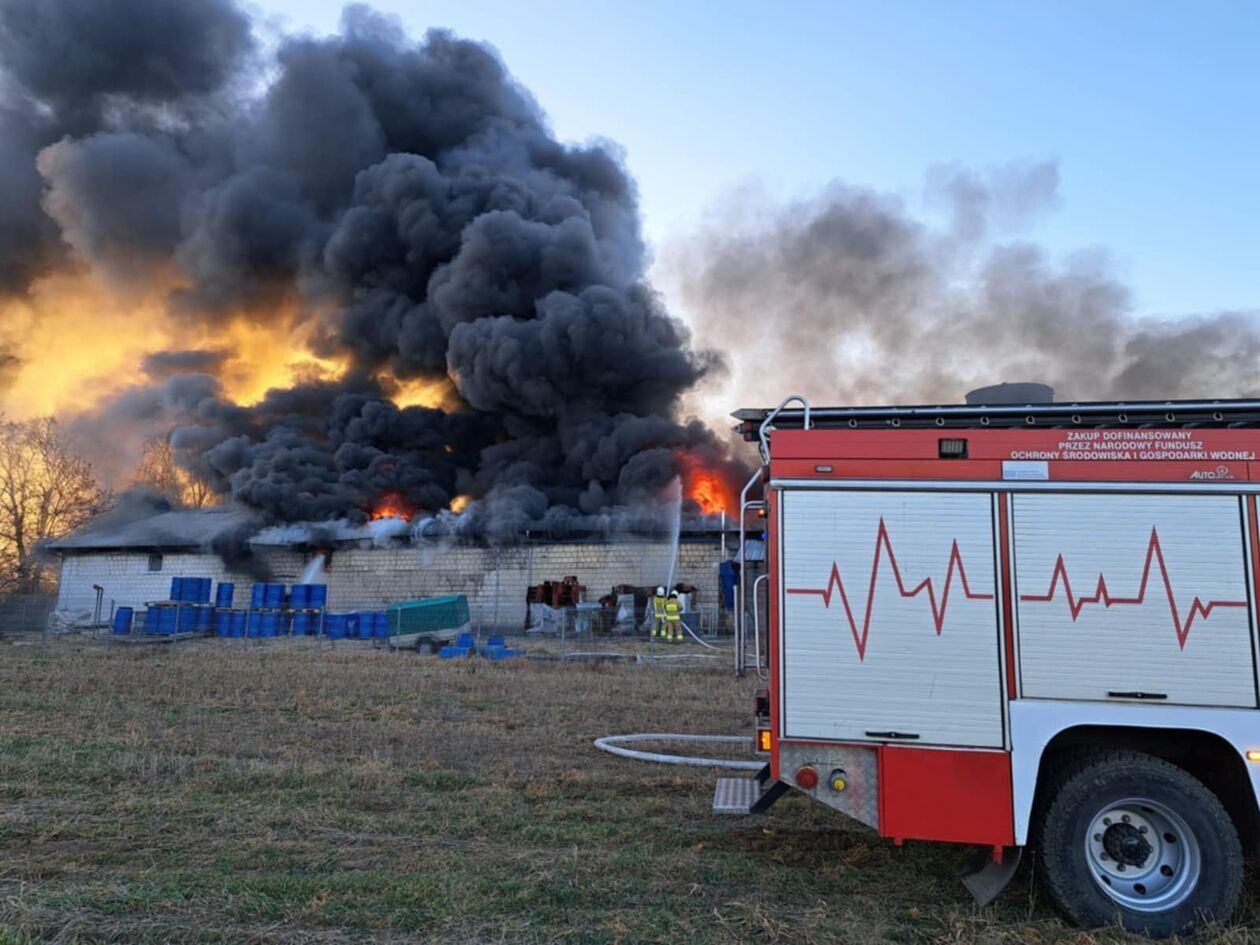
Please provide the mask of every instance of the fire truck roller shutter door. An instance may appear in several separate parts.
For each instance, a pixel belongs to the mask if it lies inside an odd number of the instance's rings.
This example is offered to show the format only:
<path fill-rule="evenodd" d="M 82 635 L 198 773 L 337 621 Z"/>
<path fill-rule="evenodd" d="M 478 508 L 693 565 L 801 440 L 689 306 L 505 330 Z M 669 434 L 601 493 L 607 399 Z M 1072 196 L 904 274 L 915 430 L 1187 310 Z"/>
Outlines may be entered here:
<path fill-rule="evenodd" d="M 1004 743 L 998 609 L 995 575 L 995 516 L 992 496 L 988 493 L 785 489 L 783 495 L 779 586 L 782 594 L 782 684 L 785 739 L 904 741 L 914 744 L 1001 748 Z"/>
<path fill-rule="evenodd" d="M 1023 693 L 1025 697 L 1080 700 L 1143 701 L 1161 704 L 1255 707 L 1256 703 L 1246 539 L 1239 496 L 1224 495 L 1080 494 L 1029 493 L 1014 496 L 1012 529 L 1015 554 L 1015 592 Z"/>

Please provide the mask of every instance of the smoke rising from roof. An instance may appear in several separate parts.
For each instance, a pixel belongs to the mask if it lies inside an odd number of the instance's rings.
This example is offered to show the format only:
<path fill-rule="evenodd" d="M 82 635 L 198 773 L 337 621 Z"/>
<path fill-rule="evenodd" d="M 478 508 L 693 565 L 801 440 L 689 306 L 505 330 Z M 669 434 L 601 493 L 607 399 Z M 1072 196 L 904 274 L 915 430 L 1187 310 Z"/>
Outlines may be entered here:
<path fill-rule="evenodd" d="M 83 438 L 138 443 L 166 429 L 181 460 L 226 495 L 276 521 L 360 520 L 383 493 L 430 513 L 445 509 L 458 493 L 478 499 L 460 527 L 499 533 L 619 520 L 677 475 L 676 451 L 684 449 L 737 471 L 706 426 L 678 421 L 682 395 L 717 365 L 716 355 L 698 350 L 647 283 L 635 188 L 612 144 L 565 145 L 555 140 L 537 103 L 513 80 L 493 49 L 435 29 L 416 43 L 394 22 L 358 5 L 347 8 L 337 36 L 286 36 L 268 61 L 251 39 L 249 20 L 231 0 L 0 0 L 0 58 L 6 83 L 0 96 L 0 183 L 14 199 L 0 203 L 0 234 L 16 234 L 0 288 L 19 294 L 48 271 L 81 266 L 119 294 L 138 281 L 170 285 L 166 318 L 198 331 L 207 344 L 149 353 L 136 368 L 149 378 L 92 409 L 75 423 Z M 232 352 L 214 334 L 242 321 L 280 331 L 300 327 L 322 363 L 338 365 L 242 406 L 225 394 L 221 373 Z M 450 378 L 458 400 L 443 407 L 398 406 L 390 399 L 402 384 Z"/>
<path fill-rule="evenodd" d="M 750 189 L 732 198 L 667 264 L 700 342 L 722 339 L 731 365 L 727 382 L 742 403 L 775 403 L 788 392 L 802 392 L 816 403 L 901 403 L 958 402 L 965 390 L 1003 380 L 1038 379 L 1053 386 L 1058 400 L 1255 396 L 1260 389 L 1260 312 L 1226 312 L 1170 318 L 1137 317 L 1129 288 L 1115 275 L 1104 252 L 1085 252 L 1060 261 L 1019 236 L 1019 231 L 1057 203 L 1058 170 L 1053 163 L 1009 166 L 987 174 L 941 167 L 928 174 L 927 212 L 914 213 L 900 198 L 836 182 L 811 198 L 782 203 Z"/>

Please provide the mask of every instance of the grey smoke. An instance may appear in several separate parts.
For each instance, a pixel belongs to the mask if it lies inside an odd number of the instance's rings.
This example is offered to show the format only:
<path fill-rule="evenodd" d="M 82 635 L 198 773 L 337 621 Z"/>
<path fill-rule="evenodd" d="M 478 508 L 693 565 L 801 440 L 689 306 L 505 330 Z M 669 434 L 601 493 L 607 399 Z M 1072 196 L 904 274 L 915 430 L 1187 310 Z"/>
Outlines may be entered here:
<path fill-rule="evenodd" d="M 1059 400 L 1253 396 L 1260 391 L 1260 310 L 1146 318 L 1135 313 L 1131 293 L 1099 250 L 1057 260 L 1018 232 L 1057 202 L 1057 170 L 1053 164 L 1012 166 L 986 175 L 950 167 L 929 174 L 928 204 L 939 213 L 913 212 L 901 198 L 836 182 L 811 198 L 781 203 L 747 192 L 720 209 L 714 221 L 677 249 L 668 267 L 701 343 L 723 339 L 741 405 L 774 404 L 789 392 L 805 393 L 816 403 L 958 402 L 965 390 L 1004 380 L 1038 379 L 1053 386 Z"/>
<path fill-rule="evenodd" d="M 194 349 L 157 352 L 146 355 L 141 362 L 141 367 L 144 373 L 155 380 L 163 380 L 173 375 L 194 374 L 215 374 L 230 356 L 231 350 L 224 348 Z"/>
<path fill-rule="evenodd" d="M 213 376 L 231 352 L 172 351 L 150 356 L 141 367 L 154 382 L 127 391 L 76 424 L 84 438 L 110 431 L 137 442 L 166 429 L 181 460 L 226 495 L 276 521 L 360 520 L 386 491 L 426 513 L 438 513 L 460 492 L 480 500 L 464 520 L 490 532 L 581 527 L 622 520 L 677 475 L 675 451 L 686 448 L 737 477 L 739 472 L 707 427 L 678 421 L 683 394 L 717 365 L 716 355 L 693 349 L 686 329 L 647 285 L 635 187 L 611 144 L 564 145 L 554 138 L 536 101 L 512 79 L 492 48 L 435 30 L 415 42 L 394 22 L 358 5 L 347 8 L 339 35 L 287 37 L 266 62 L 250 38 L 248 21 L 231 0 L 0 0 L 0 59 L 7 83 L 0 104 L 33 128 L 2 156 L 22 199 L 0 214 L 0 234 L 19 224 L 44 239 L 3 274 L 12 292 L 69 256 L 118 283 L 168 271 L 177 277 L 169 314 L 211 332 L 246 306 L 255 321 L 298 318 L 322 354 L 351 362 L 345 379 L 294 384 L 245 409 L 228 402 Z M 395 407 L 386 396 L 398 380 L 453 378 L 462 405 L 450 410 Z"/>
<path fill-rule="evenodd" d="M 12 382 L 21 367 L 21 358 L 4 343 L 0 341 L 0 392 L 4 391 Z"/>

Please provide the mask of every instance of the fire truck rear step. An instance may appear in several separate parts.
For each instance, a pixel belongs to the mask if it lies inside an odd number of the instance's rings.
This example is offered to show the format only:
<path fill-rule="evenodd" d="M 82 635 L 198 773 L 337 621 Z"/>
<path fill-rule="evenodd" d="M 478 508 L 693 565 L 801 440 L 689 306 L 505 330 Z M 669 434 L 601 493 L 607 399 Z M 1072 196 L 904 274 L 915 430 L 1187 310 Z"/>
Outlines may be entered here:
<path fill-rule="evenodd" d="M 759 814 L 769 809 L 787 789 L 787 785 L 780 781 L 770 781 L 770 771 L 768 763 L 752 777 L 729 777 L 719 778 L 716 785 L 712 809 L 714 813 L 740 815 Z"/>

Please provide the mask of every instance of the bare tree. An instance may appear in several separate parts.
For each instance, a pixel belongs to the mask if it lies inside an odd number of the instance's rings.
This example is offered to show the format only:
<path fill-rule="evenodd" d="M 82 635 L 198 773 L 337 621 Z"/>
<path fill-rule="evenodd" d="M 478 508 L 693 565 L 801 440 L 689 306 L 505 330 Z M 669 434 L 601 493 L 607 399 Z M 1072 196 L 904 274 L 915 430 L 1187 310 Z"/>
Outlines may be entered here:
<path fill-rule="evenodd" d="M 136 484 L 150 487 L 175 504 L 187 508 L 202 508 L 215 502 L 218 497 L 205 482 L 178 464 L 174 450 L 166 439 L 152 439 L 146 442 L 135 477 Z"/>
<path fill-rule="evenodd" d="M 55 420 L 49 417 L 20 422 L 0 420 L 0 590 L 25 593 L 41 590 L 47 575 L 34 556 L 38 542 L 66 534 L 103 511 L 108 506 L 110 497 L 97 480 L 89 463 L 74 452 Z"/>

